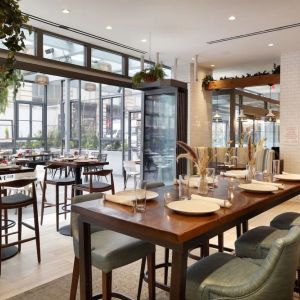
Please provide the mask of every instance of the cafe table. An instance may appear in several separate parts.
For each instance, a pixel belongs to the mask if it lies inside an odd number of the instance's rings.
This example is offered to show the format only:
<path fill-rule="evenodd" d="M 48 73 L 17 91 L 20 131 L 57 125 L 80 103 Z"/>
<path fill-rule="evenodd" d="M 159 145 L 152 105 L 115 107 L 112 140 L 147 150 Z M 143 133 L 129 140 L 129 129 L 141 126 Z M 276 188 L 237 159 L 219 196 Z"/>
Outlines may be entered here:
<path fill-rule="evenodd" d="M 21 167 L 17 166 L 19 167 L 12 166 L 14 167 L 6 166 L 8 167 L 0 167 L 0 176 L 3 176 L 17 174 L 32 172 L 34 172 L 34 170 L 33 168 Z M 3 248 L 2 251 L 2 260 L 5 260 L 14 256 L 18 253 L 18 248 L 15 246 L 10 246 L 12 247 Z M 1 217 L 3 216 L 0 216 L 0 220 L 1 222 Z M 12 221 L 13 223 L 11 224 L 14 224 L 14 221 Z"/>
<path fill-rule="evenodd" d="M 74 169 L 75 180 L 76 184 L 81 184 L 82 182 L 81 172 L 82 168 L 89 167 L 93 167 L 109 165 L 109 162 L 100 161 L 96 159 L 88 159 L 90 158 L 84 159 L 67 158 L 63 158 L 61 159 L 51 160 L 47 162 L 48 165 L 53 163 L 54 164 L 61 167 L 70 167 Z M 62 235 L 70 236 L 71 234 L 70 229 L 70 225 L 65 225 L 67 226 L 62 226 L 59 231 Z M 75 193 L 79 193 L 78 191 Z"/>
<path fill-rule="evenodd" d="M 134 213 L 133 208 L 109 202 L 102 199 L 90 201 L 72 206 L 72 211 L 79 214 L 80 274 L 80 286 L 81 300 L 92 299 L 91 245 L 90 228 L 92 224 L 153 243 L 173 250 L 172 261 L 170 300 L 185 300 L 186 273 L 188 256 L 188 250 L 207 242 L 211 238 L 252 218 L 283 202 L 288 200 L 300 194 L 300 182 L 284 182 L 284 189 L 268 194 L 244 192 L 237 185 L 244 180 L 233 181 L 220 175 L 217 188 L 209 196 L 221 199 L 230 199 L 233 205 L 229 208 L 221 208 L 213 214 L 198 216 L 190 216 L 174 213 L 164 206 L 164 192 L 177 192 L 177 187 L 171 186 L 154 189 L 159 195 L 156 199 L 148 202 L 145 213 Z"/>

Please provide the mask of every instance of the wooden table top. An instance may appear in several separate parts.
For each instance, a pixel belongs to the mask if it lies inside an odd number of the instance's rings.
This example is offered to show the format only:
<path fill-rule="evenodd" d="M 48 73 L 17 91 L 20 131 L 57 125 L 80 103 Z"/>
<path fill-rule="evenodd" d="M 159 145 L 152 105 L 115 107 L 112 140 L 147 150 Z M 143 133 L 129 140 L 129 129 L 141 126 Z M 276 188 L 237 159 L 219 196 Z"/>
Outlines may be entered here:
<path fill-rule="evenodd" d="M 106 228 L 147 240 L 152 241 L 163 246 L 167 246 L 171 248 L 202 235 L 209 238 L 259 214 L 287 200 L 292 198 L 300 193 L 300 182 L 284 182 L 285 188 L 269 194 L 256 194 L 243 191 L 238 187 L 239 181 L 235 180 L 233 184 L 234 188 L 232 198 L 232 208 L 222 208 L 215 213 L 209 215 L 197 216 L 187 216 L 174 213 L 164 206 L 164 192 L 169 191 L 177 192 L 177 187 L 172 186 L 159 188 L 153 190 L 159 193 L 159 197 L 154 200 L 147 202 L 146 212 L 142 214 L 138 213 L 134 213 L 133 208 L 105 201 L 101 199 L 78 204 L 73 206 L 73 211 L 79 213 L 85 221 L 98 224 Z M 213 192 L 207 195 L 222 199 L 228 199 L 228 184 L 232 184 L 232 180 L 220 176 L 218 186 Z"/>
<path fill-rule="evenodd" d="M 94 166 L 100 166 L 109 165 L 109 162 L 106 162 L 100 161 L 96 159 L 68 159 L 64 160 L 52 160 L 47 162 L 47 164 L 54 164 L 60 166 L 75 167 Z"/>
<path fill-rule="evenodd" d="M 0 175 L 4 175 L 17 174 L 21 173 L 34 172 L 34 169 L 32 168 L 22 167 L 20 168 L 16 168 L 4 169 L 0 169 Z"/>

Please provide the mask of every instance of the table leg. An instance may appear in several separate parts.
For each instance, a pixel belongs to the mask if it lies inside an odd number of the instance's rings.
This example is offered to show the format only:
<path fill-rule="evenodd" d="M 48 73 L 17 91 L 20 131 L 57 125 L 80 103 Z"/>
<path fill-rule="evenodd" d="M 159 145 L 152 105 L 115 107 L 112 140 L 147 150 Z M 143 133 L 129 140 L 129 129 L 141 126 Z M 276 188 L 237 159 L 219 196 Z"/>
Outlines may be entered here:
<path fill-rule="evenodd" d="M 80 283 L 80 300 L 88 300 L 92 299 L 92 279 L 91 258 L 91 245 L 90 228 L 90 224 L 82 221 L 79 216 L 79 249 Z"/>
<path fill-rule="evenodd" d="M 75 170 L 75 178 L 76 184 L 80 184 L 82 183 L 81 172 L 81 167 L 76 167 Z M 76 195 L 74 196 L 80 195 L 81 193 L 80 191 L 76 190 Z"/>
<path fill-rule="evenodd" d="M 182 251 L 173 250 L 172 261 L 171 282 L 170 296 L 170 300 L 184 300 L 185 298 L 186 279 L 187 265 L 188 252 L 186 251 L 182 252 Z"/>

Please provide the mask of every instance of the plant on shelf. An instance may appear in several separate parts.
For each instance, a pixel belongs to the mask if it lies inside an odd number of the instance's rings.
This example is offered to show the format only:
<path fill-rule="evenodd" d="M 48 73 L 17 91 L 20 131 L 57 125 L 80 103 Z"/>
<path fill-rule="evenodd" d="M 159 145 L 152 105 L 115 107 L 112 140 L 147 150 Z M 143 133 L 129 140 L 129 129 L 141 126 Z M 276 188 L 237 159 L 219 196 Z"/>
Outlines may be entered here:
<path fill-rule="evenodd" d="M 139 87 L 142 83 L 146 83 L 153 82 L 155 81 L 164 79 L 166 75 L 161 64 L 155 64 L 157 65 L 151 66 L 151 67 L 136 73 L 132 78 L 132 82 L 135 87 Z"/>
<path fill-rule="evenodd" d="M 203 88 L 207 88 L 210 82 L 213 81 L 214 81 L 214 79 L 212 75 L 207 75 L 203 78 L 202 82 L 202 86 Z"/>
<path fill-rule="evenodd" d="M 15 96 L 21 84 L 22 78 L 21 72 L 15 68 L 15 64 L 16 60 L 15 57 L 16 53 L 25 49 L 26 47 L 24 42 L 26 38 L 22 28 L 28 21 L 28 17 L 23 15 L 19 7 L 19 0 L 1 0 L 0 5 L 0 39 L 4 45 L 8 50 L 6 59 L 4 63 L 0 65 L 0 112 L 5 112 L 8 102 L 7 98 L 8 94 L 8 87 L 11 86 L 13 87 L 14 96 Z M 31 30 L 29 27 L 29 31 L 31 34 Z"/>

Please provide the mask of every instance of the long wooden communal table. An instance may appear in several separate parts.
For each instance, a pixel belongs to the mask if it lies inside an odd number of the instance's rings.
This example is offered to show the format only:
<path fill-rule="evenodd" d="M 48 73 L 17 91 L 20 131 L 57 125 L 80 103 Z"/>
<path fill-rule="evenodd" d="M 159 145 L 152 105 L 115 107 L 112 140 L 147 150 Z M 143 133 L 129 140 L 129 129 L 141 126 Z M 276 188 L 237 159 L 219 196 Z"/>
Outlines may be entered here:
<path fill-rule="evenodd" d="M 163 194 L 167 191 L 177 191 L 174 186 L 155 189 L 159 194 L 158 198 L 147 203 L 146 213 L 142 214 L 134 213 L 132 208 L 108 202 L 101 199 L 74 205 L 71 210 L 80 214 L 79 230 L 80 254 L 80 280 L 81 300 L 92 299 L 92 291 L 91 255 L 90 224 L 96 224 L 104 228 L 142 239 L 173 250 L 171 279 L 170 300 L 185 300 L 185 291 L 188 250 L 196 247 L 205 242 L 209 239 L 266 211 L 275 206 L 300 194 L 300 182 L 284 182 L 285 188 L 270 194 L 255 194 L 243 191 L 237 187 L 238 183 L 236 180 L 232 200 L 232 208 L 222 208 L 213 214 L 204 216 L 187 216 L 174 213 L 164 206 Z M 213 193 L 213 197 L 228 199 L 228 185 L 233 183 L 227 178 L 220 177 L 218 186 Z"/>

